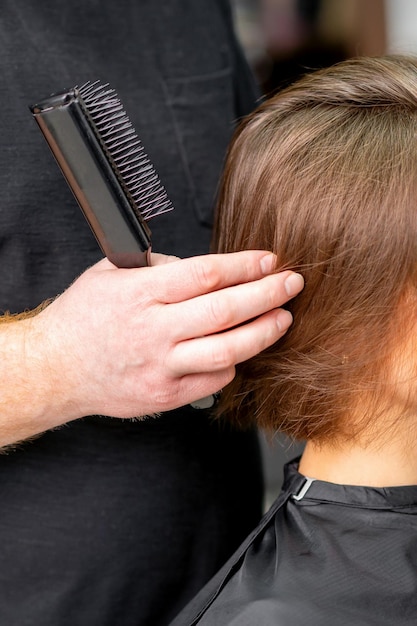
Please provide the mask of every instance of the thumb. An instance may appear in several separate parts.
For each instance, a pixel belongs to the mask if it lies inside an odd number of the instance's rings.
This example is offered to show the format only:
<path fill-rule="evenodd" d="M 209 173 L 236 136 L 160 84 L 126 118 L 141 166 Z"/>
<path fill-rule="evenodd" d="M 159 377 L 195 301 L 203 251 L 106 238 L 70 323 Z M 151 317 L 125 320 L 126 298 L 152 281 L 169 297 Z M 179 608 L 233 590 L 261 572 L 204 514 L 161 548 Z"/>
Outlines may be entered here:
<path fill-rule="evenodd" d="M 172 255 L 168 255 L 157 253 L 151 253 L 151 266 L 163 265 L 169 263 L 174 262 L 179 260 L 179 257 Z"/>

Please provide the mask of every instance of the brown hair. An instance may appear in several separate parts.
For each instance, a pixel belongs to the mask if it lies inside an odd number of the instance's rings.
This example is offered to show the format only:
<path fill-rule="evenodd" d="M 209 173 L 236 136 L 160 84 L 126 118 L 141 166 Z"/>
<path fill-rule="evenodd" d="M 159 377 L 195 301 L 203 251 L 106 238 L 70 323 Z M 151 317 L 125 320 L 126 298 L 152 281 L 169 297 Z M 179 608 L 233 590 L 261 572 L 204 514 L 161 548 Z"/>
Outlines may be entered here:
<path fill-rule="evenodd" d="M 269 429 L 279 429 L 296 438 L 322 440 L 337 436 L 356 436 L 358 428 L 344 419 L 360 396 L 373 397 L 360 427 L 368 426 L 384 393 L 393 351 L 415 322 L 412 305 L 399 306 L 415 292 L 417 259 L 417 60 L 408 57 L 390 56 L 379 58 L 356 58 L 309 75 L 264 103 L 240 125 L 230 146 L 220 192 L 215 233 L 216 248 L 223 253 L 249 248 L 273 250 L 279 257 L 279 269 L 290 268 L 302 272 L 306 289 L 288 305 L 294 316 L 294 324 L 282 340 L 253 359 L 238 366 L 235 380 L 224 390 L 219 411 L 244 426 L 254 422 Z"/>

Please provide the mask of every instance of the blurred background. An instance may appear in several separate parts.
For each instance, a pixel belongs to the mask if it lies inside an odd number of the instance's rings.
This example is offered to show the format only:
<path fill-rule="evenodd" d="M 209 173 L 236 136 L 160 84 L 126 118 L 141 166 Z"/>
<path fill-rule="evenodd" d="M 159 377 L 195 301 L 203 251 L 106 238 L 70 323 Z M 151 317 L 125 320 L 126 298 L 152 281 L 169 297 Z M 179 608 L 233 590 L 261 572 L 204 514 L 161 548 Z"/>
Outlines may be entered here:
<path fill-rule="evenodd" d="M 404 53 L 417 54 L 417 0 L 230 0 L 233 8 L 237 33 L 264 96 L 271 95 L 304 74 L 353 56 L 366 55 L 375 56 L 387 53 Z M 264 433 L 260 433 L 264 462 L 266 482 L 266 509 L 278 494 L 282 483 L 284 463 L 302 452 L 302 443 L 295 443 L 279 434 L 267 437 Z"/>

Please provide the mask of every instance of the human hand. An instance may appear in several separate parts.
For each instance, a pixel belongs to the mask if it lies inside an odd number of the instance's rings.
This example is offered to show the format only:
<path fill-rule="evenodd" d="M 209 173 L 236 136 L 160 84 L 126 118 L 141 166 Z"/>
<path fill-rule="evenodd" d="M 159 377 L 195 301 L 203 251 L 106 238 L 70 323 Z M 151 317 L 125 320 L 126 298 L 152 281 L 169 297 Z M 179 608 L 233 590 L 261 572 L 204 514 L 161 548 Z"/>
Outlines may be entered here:
<path fill-rule="evenodd" d="M 135 269 L 118 269 L 105 258 L 83 273 L 66 291 L 35 317 L 13 325 L 26 324 L 25 351 L 28 368 L 32 359 L 42 371 L 43 408 L 38 420 L 38 431 L 90 414 L 100 414 L 123 418 L 146 415 L 173 409 L 218 391 L 234 377 L 235 364 L 249 358 L 278 340 L 286 331 L 292 320 L 290 313 L 278 308 L 302 289 L 303 278 L 290 270 L 274 275 L 275 257 L 264 251 L 246 251 L 225 255 L 210 255 L 180 260 L 154 255 L 155 266 Z"/>
<path fill-rule="evenodd" d="M 276 310 L 303 287 L 302 278 L 289 271 L 279 274 L 270 274 L 275 261 L 273 256 L 260 250 L 226 255 L 210 255 L 163 263 L 165 258 L 155 255 L 156 266 L 131 270 L 117 269 L 106 259 L 89 269 L 59 298 L 40 315 L 51 338 L 50 347 L 55 354 L 52 362 L 58 365 L 68 385 L 68 396 L 76 399 L 76 416 L 93 413 L 124 417 L 138 416 L 172 409 L 219 390 L 233 378 L 235 364 L 247 359 L 278 340 L 285 332 L 292 320 L 288 311 Z M 291 287 L 288 294 L 285 289 L 286 282 Z"/>

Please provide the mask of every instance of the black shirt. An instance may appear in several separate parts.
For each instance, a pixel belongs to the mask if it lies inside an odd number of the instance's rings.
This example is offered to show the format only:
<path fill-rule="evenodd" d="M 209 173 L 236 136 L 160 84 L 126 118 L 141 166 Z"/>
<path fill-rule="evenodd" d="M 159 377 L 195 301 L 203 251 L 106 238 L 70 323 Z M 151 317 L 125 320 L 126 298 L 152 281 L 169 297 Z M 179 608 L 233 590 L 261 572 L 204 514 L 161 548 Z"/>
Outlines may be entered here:
<path fill-rule="evenodd" d="M 253 82 L 232 33 L 229 6 L 227 0 L 2 0 L 0 15 L 0 261 L 0 310 L 21 311 L 63 291 L 83 270 L 101 257 L 101 252 L 27 107 L 52 93 L 98 78 L 115 88 L 176 209 L 152 221 L 153 250 L 183 256 L 208 252 L 213 204 L 224 153 L 236 120 L 255 105 Z M 154 420 L 136 423 L 90 416 L 48 433 L 0 457 L 0 622 L 3 626 L 156 626 L 167 623 L 218 569 L 259 519 L 261 508 L 261 477 L 257 440 L 253 433 L 238 434 L 211 422 L 208 413 L 187 407 Z"/>

